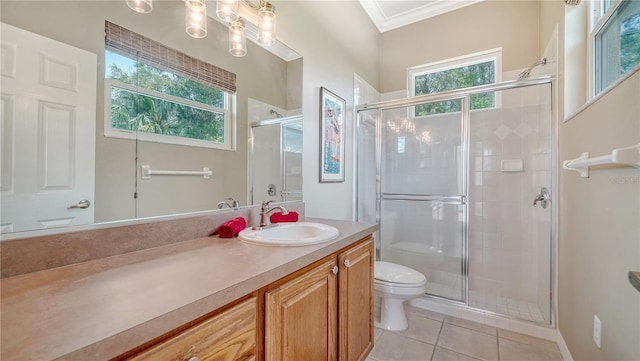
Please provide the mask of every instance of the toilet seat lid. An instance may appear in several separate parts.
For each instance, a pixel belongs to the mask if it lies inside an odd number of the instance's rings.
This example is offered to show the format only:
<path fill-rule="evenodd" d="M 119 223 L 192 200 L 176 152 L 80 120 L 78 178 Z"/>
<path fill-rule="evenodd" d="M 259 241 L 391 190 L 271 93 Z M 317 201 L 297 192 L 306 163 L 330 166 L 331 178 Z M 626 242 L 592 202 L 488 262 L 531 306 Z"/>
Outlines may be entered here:
<path fill-rule="evenodd" d="M 408 267 L 392 263 L 380 261 L 376 261 L 374 268 L 374 278 L 386 282 L 406 284 L 418 284 L 427 281 L 424 275 Z"/>

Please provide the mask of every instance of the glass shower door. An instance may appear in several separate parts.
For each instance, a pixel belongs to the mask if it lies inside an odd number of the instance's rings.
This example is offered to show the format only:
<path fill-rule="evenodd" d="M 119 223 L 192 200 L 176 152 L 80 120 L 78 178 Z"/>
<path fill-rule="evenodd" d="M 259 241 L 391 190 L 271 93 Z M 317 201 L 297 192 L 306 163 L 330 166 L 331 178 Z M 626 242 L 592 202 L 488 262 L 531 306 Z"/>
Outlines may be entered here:
<path fill-rule="evenodd" d="M 282 130 L 281 148 L 282 156 L 282 201 L 302 201 L 302 134 L 302 116 L 289 121 L 283 122 L 281 130 Z"/>
<path fill-rule="evenodd" d="M 418 106 L 382 111 L 380 119 L 381 155 L 379 191 L 377 195 L 380 215 L 380 260 L 402 264 L 423 273 L 427 279 L 427 294 L 464 302 L 466 292 L 465 263 L 465 226 L 467 217 L 466 166 L 465 127 L 461 111 L 418 117 L 412 116 Z"/>
<path fill-rule="evenodd" d="M 495 92 L 495 99 L 501 99 L 501 107 L 470 112 L 470 143 L 469 202 L 472 210 L 469 216 L 468 253 L 469 257 L 468 304 L 473 307 L 540 323 L 551 324 L 551 260 L 553 200 L 553 126 L 551 108 L 551 84 L 537 85 Z M 544 187 L 551 196 L 551 201 L 544 205 L 534 201 Z"/>

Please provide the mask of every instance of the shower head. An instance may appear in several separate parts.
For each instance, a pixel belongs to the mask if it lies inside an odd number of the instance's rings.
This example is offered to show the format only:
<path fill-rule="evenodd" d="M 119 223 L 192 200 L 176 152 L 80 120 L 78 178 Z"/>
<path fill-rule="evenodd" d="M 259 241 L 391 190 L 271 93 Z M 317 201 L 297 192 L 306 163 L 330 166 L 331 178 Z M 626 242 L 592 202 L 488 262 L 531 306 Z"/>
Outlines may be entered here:
<path fill-rule="evenodd" d="M 283 115 L 272 109 L 271 108 L 270 113 L 271 115 L 275 115 L 277 117 L 275 118 L 279 118 L 283 117 Z"/>
<path fill-rule="evenodd" d="M 532 70 L 534 68 L 537 66 L 541 65 L 545 65 L 547 63 L 547 59 L 545 58 L 541 59 L 543 60 L 537 62 L 532 65 L 526 70 L 522 72 L 518 75 L 518 79 L 525 79 L 529 77 Z"/>

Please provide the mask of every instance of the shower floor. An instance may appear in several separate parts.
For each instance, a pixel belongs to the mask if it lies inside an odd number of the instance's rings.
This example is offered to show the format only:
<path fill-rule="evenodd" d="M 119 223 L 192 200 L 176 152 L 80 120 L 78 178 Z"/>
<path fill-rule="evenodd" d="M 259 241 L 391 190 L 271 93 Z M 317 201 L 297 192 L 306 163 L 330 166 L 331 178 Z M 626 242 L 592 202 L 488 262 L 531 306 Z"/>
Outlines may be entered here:
<path fill-rule="evenodd" d="M 538 323 L 549 323 L 549 321 L 545 320 L 538 304 L 499 296 L 476 291 L 469 291 L 469 295 L 468 306 L 475 308 L 515 317 L 521 319 Z M 453 284 L 442 284 L 435 282 L 428 282 L 427 287 L 427 294 L 457 300 L 461 300 L 461 285 L 456 282 Z"/>

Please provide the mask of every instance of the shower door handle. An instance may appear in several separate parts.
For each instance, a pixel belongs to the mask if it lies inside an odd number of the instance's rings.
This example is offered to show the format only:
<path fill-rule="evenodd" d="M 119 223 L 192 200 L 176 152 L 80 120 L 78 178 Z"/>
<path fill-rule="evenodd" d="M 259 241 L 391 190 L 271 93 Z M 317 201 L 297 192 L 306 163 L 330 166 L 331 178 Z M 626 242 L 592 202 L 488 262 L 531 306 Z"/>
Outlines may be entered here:
<path fill-rule="evenodd" d="M 542 187 L 541 190 L 540 194 L 539 194 L 534 198 L 533 205 L 534 207 L 540 202 L 543 209 L 546 209 L 549 201 L 550 199 L 549 193 L 546 187 Z"/>

